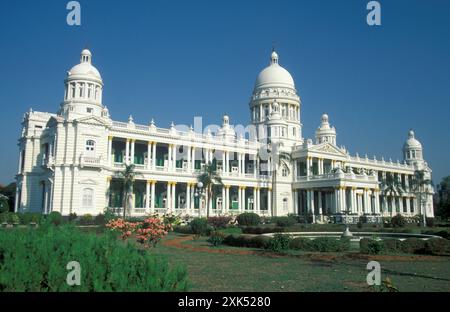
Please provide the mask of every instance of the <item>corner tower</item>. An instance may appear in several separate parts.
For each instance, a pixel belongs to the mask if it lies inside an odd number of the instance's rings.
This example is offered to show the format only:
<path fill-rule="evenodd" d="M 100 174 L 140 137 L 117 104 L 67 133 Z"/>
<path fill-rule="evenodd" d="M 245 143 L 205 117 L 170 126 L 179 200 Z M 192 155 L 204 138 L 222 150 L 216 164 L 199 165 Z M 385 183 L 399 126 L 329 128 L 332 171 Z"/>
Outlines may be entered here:
<path fill-rule="evenodd" d="M 301 102 L 300 98 L 297 94 L 294 81 L 290 73 L 279 64 L 279 57 L 277 53 L 273 51 L 270 58 L 270 62 L 269 66 L 262 70 L 257 77 L 252 97 L 249 104 L 251 113 L 252 124 L 255 126 L 258 140 L 261 142 L 281 141 L 285 147 L 292 146 L 303 141 L 302 136 L 300 117 L 300 106 Z"/>
<path fill-rule="evenodd" d="M 109 117 L 108 111 L 102 104 L 102 99 L 103 83 L 102 78 L 99 72 L 92 64 L 92 55 L 90 51 L 85 49 L 81 52 L 80 63 L 71 68 L 67 73 L 67 76 L 64 82 L 65 84 L 65 90 L 64 99 L 60 109 L 59 114 L 67 119 L 74 119 L 90 115 L 101 117 Z"/>

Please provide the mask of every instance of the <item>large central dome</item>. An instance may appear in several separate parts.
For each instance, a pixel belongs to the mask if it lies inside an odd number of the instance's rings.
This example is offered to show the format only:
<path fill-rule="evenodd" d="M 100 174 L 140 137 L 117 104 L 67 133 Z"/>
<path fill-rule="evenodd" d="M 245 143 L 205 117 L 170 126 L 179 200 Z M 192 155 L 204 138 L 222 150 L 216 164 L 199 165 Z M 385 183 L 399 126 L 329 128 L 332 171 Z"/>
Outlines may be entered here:
<path fill-rule="evenodd" d="M 277 87 L 295 89 L 295 84 L 291 74 L 278 63 L 278 54 L 273 50 L 271 57 L 271 64 L 259 73 L 255 85 L 255 89 L 270 88 L 279 88 Z"/>

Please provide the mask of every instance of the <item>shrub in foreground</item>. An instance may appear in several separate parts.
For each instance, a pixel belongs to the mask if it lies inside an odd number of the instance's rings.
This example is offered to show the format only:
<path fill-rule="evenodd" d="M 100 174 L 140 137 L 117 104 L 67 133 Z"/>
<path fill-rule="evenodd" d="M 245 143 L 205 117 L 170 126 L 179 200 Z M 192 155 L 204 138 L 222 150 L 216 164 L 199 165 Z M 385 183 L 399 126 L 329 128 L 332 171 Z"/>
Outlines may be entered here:
<path fill-rule="evenodd" d="M 291 236 L 283 234 L 275 234 L 272 238 L 268 243 L 268 249 L 269 249 L 275 252 L 280 252 L 284 251 L 288 249 L 291 241 L 292 240 Z"/>
<path fill-rule="evenodd" d="M 47 223 L 52 224 L 57 226 L 62 224 L 63 222 L 63 218 L 60 212 L 54 211 L 51 212 L 51 213 L 47 215 L 46 220 Z"/>
<path fill-rule="evenodd" d="M 391 218 L 391 225 L 394 227 L 403 227 L 407 225 L 407 220 L 403 215 L 399 214 L 398 214 Z"/>
<path fill-rule="evenodd" d="M 320 237 L 315 239 L 311 239 L 299 237 L 297 237 L 290 242 L 290 247 L 291 249 L 307 251 L 316 252 L 339 252 L 348 251 L 350 248 L 350 241 L 347 239 L 339 239 L 332 237 Z"/>
<path fill-rule="evenodd" d="M 260 224 L 261 223 L 261 219 L 259 215 L 255 213 L 249 213 L 251 212 L 247 213 L 243 213 L 238 216 L 237 217 L 237 221 L 240 226 L 256 226 Z"/>
<path fill-rule="evenodd" d="M 382 241 L 366 238 L 364 238 L 360 240 L 360 252 L 364 254 L 368 254 L 373 255 L 380 254 L 385 251 L 384 250 L 384 245 Z"/>
<path fill-rule="evenodd" d="M 211 233 L 207 241 L 212 244 L 212 245 L 216 247 L 217 246 L 222 245 L 223 242 L 225 238 L 225 234 L 224 233 L 219 231 L 216 231 Z"/>
<path fill-rule="evenodd" d="M 205 218 L 194 218 L 189 224 L 191 231 L 192 234 L 199 235 L 207 235 L 208 230 L 208 226 L 207 219 Z"/>
<path fill-rule="evenodd" d="M 70 224 L 57 227 L 51 226 L 36 230 L 13 230 L 0 232 L 0 291 L 13 292 L 44 292 L 79 291 L 83 292 L 104 291 L 186 291 L 188 287 L 186 269 L 178 267 L 169 267 L 167 260 L 159 256 L 140 249 L 132 244 L 124 244 L 110 235 L 104 234 L 82 233 Z M 66 268 L 67 264 L 74 260 L 78 261 L 81 266 L 81 285 L 72 287 L 67 284 L 66 280 L 68 272 Z"/>
<path fill-rule="evenodd" d="M 272 220 L 278 227 L 288 227 L 293 225 L 297 223 L 297 220 L 294 218 L 290 216 L 283 216 L 279 217 L 273 217 Z"/>
<path fill-rule="evenodd" d="M 232 218 L 228 216 L 214 216 L 208 218 L 207 223 L 215 229 L 222 229 L 226 228 L 229 223 L 231 222 Z"/>

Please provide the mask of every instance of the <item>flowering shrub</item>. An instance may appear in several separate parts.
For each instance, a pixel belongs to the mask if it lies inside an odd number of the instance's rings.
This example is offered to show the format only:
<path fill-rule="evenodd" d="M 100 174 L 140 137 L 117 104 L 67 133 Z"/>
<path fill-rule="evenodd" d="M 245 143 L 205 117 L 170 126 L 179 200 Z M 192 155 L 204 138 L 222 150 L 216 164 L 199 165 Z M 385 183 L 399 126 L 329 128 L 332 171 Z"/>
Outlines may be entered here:
<path fill-rule="evenodd" d="M 172 224 L 167 224 L 162 220 L 158 218 L 154 217 L 150 217 L 145 219 L 141 222 L 129 222 L 119 218 L 120 219 L 110 220 L 106 225 L 106 227 L 114 231 L 121 233 L 121 239 L 125 240 L 129 238 L 134 234 L 138 242 L 142 244 L 148 244 L 154 246 L 158 243 L 161 238 L 167 235 L 168 231 L 172 230 Z"/>

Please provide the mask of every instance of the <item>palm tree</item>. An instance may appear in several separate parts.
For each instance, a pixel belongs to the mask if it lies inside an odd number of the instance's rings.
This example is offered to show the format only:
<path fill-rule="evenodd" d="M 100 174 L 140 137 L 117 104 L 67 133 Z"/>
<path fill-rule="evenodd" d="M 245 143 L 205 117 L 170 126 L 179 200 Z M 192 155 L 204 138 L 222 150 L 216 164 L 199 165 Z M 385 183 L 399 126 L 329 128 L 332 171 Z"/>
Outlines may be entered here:
<path fill-rule="evenodd" d="M 126 213 L 127 209 L 129 209 L 132 207 L 129 207 L 130 197 L 130 195 L 132 199 L 132 190 L 135 178 L 135 170 L 134 172 L 135 167 L 134 164 L 126 165 L 125 164 L 125 168 L 123 171 L 119 173 L 123 181 L 123 216 L 124 220 L 126 217 Z"/>
<path fill-rule="evenodd" d="M 223 183 L 220 175 L 217 170 L 216 161 L 214 158 L 213 162 L 206 163 L 205 165 L 202 171 L 204 171 L 197 177 L 197 181 L 202 183 L 204 188 L 206 191 L 208 197 L 207 208 L 207 219 L 209 216 L 209 210 L 210 204 L 212 200 L 213 195 L 217 195 L 219 190 L 219 186 L 223 187 Z M 199 210 L 200 212 L 200 207 Z"/>
<path fill-rule="evenodd" d="M 382 194 L 387 197 L 401 196 L 404 193 L 401 182 L 396 179 L 395 178 L 393 174 L 389 173 L 388 173 L 381 183 Z M 394 207 L 392 207 L 391 214 L 392 216 Z"/>
<path fill-rule="evenodd" d="M 289 168 L 288 164 L 290 164 L 291 160 L 291 156 L 289 153 L 282 151 L 279 150 L 279 146 L 282 144 L 278 143 L 274 145 L 274 149 L 270 150 L 268 154 L 272 155 L 272 165 L 271 163 L 272 168 L 268 168 L 272 171 L 272 187 L 274 188 L 276 187 L 278 168 L 282 166 L 288 166 Z M 276 196 L 272 196 L 272 204 L 271 202 L 272 210 L 271 215 L 273 216 L 274 209 L 275 205 L 274 206 Z M 274 192 L 275 194 L 275 188 L 274 190 L 273 194 Z"/>
<path fill-rule="evenodd" d="M 425 175 L 425 174 L 424 170 L 416 170 L 414 173 L 411 183 L 410 187 L 412 191 L 412 192 L 417 193 L 416 194 L 419 199 L 419 210 L 421 211 L 423 219 L 423 226 L 426 227 L 426 209 L 424 205 L 425 201 L 425 197 L 427 193 L 428 188 L 432 185 L 432 181 L 428 178 Z M 422 208 L 423 206 L 423 210 L 422 212 Z"/>

